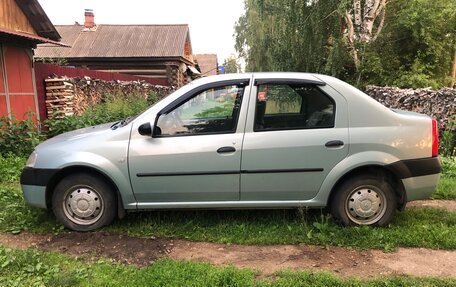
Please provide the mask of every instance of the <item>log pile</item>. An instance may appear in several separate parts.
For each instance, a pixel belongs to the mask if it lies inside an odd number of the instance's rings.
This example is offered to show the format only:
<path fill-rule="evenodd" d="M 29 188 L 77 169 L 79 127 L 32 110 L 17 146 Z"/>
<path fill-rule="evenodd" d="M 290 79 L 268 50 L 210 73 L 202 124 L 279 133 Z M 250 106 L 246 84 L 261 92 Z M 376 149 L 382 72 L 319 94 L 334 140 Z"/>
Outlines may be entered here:
<path fill-rule="evenodd" d="M 155 96 L 158 100 L 164 98 L 176 89 L 170 87 L 150 84 L 144 81 L 107 81 L 85 77 L 69 78 L 65 77 L 49 76 L 45 81 L 47 90 L 46 101 L 48 116 L 55 116 L 59 117 L 73 115 L 80 115 L 89 107 L 91 107 L 115 97 L 123 97 L 130 98 L 141 97 L 146 99 L 151 96 Z"/>
<path fill-rule="evenodd" d="M 74 87 L 67 77 L 58 77 L 56 78 L 51 78 L 45 79 L 46 89 L 46 107 L 48 115 L 53 115 L 58 118 L 66 116 L 70 116 L 74 115 Z"/>
<path fill-rule="evenodd" d="M 439 128 L 442 130 L 446 130 L 449 125 L 449 121 L 456 120 L 456 89 L 446 88 L 438 90 L 433 90 L 429 88 L 417 89 L 402 89 L 394 87 L 389 87 L 367 86 L 365 92 L 373 98 L 389 108 L 393 108 L 411 111 L 425 114 L 436 118 L 439 124 Z"/>

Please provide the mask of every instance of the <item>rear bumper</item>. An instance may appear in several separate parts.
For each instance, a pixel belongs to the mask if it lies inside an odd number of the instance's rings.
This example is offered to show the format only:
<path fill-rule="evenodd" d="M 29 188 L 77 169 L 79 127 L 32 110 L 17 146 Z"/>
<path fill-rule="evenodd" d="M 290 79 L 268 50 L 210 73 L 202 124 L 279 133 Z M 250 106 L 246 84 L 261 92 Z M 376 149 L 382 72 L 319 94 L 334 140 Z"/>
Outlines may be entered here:
<path fill-rule="evenodd" d="M 386 167 L 395 174 L 402 181 L 406 194 L 407 201 L 409 201 L 429 198 L 436 188 L 439 180 L 442 169 L 439 157 L 431 157 L 427 158 L 415 159 L 399 161 L 389 165 Z"/>
<path fill-rule="evenodd" d="M 387 165 L 386 167 L 401 179 L 404 179 L 414 177 L 420 177 L 424 176 L 437 174 L 441 173 L 442 169 L 440 159 L 439 157 L 428 157 L 430 158 L 425 158 L 405 160 L 400 161 Z"/>
<path fill-rule="evenodd" d="M 402 179 L 402 182 L 407 195 L 407 201 L 410 201 L 422 199 L 428 199 L 435 190 L 437 186 L 440 176 L 439 172 L 438 174 L 427 175 L 425 176 L 413 177 Z"/>

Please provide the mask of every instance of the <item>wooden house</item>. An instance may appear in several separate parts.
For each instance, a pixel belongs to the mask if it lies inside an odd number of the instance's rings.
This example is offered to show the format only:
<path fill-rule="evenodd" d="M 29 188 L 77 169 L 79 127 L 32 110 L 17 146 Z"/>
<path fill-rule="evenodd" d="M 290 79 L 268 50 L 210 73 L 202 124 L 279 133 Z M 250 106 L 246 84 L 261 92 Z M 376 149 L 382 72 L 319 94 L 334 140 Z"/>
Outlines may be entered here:
<path fill-rule="evenodd" d="M 33 112 L 38 118 L 39 116 L 33 65 L 33 48 L 40 43 L 51 43 L 54 45 L 62 45 L 58 42 L 61 37 L 43 10 L 37 0 L 0 0 L 0 116 L 14 116 L 19 119 L 23 119 L 27 117 L 27 112 Z"/>
<path fill-rule="evenodd" d="M 55 25 L 56 29 L 62 36 L 62 41 L 70 45 L 72 47 L 57 47 L 51 44 L 45 44 L 39 45 L 35 55 L 36 61 L 58 62 L 65 65 L 85 68 L 95 70 L 135 75 L 145 77 L 167 79 L 170 85 L 179 87 L 185 84 L 192 78 L 198 75 L 199 71 L 195 68 L 188 25 L 99 25 L 95 24 L 93 11 L 86 9 L 84 25 L 77 24 L 71 25 Z"/>

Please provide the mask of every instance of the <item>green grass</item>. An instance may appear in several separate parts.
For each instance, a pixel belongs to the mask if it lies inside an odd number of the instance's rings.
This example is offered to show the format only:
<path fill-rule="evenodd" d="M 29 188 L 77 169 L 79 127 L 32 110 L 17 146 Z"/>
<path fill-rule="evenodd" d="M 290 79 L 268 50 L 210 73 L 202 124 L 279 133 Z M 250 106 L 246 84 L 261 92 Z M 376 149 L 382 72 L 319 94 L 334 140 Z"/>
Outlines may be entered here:
<path fill-rule="evenodd" d="M 0 155 L 0 184 L 5 183 L 14 183 L 19 181 L 20 174 L 26 162 L 25 158 L 19 156 L 11 155 L 4 157 Z"/>
<path fill-rule="evenodd" d="M 15 183 L 2 183 L 0 186 L 0 206 L 3 206 L 0 210 L 0 231 L 7 232 L 18 233 L 29 230 L 33 232 L 39 233 L 56 232 L 64 229 L 56 223 L 54 218 L 51 213 L 44 210 L 27 206 L 22 195 L 19 184 Z"/>
<path fill-rule="evenodd" d="M 319 210 L 252 210 L 230 211 L 163 211 L 131 213 L 125 218 L 104 229 L 105 231 L 126 234 L 133 236 L 157 236 L 224 243 L 243 244 L 296 244 L 300 243 L 339 246 L 349 246 L 357 248 L 375 248 L 389 250 L 399 246 L 422 247 L 438 249 L 456 249 L 456 226 L 456 213 L 434 208 L 412 208 L 398 214 L 390 226 L 385 228 L 353 227 L 343 227 L 334 223 L 327 215 Z M 0 188 L 0 223 L 0 231 L 18 233 L 25 230 L 38 233 L 56 233 L 64 231 L 49 212 L 26 206 L 17 184 Z"/>
<path fill-rule="evenodd" d="M 131 213 L 124 219 L 117 222 L 104 230 L 137 236 L 158 236 L 224 243 L 249 244 L 295 244 L 300 243 L 339 246 L 352 246 L 358 248 L 376 248 L 388 250 L 400 246 L 438 248 L 445 249 L 456 249 L 456 236 L 449 236 L 456 233 L 456 213 L 438 209 L 414 208 L 397 214 L 391 225 L 385 228 L 352 227 L 348 228 L 335 224 L 327 214 L 318 210 L 262 210 L 224 211 L 163 211 Z M 17 181 L 25 160 L 16 156 L 14 158 L 0 158 L 0 231 L 16 233 L 27 231 L 38 233 L 56 233 L 64 231 L 62 226 L 56 223 L 52 214 L 43 210 L 26 206 Z M 452 168 L 442 176 L 438 188 L 433 197 L 437 199 L 456 199 L 456 178 L 452 176 Z"/>
<path fill-rule="evenodd" d="M 437 189 L 433 194 L 431 198 L 435 199 L 456 200 L 456 177 L 450 177 L 442 176 L 440 179 Z"/>
<path fill-rule="evenodd" d="M 132 214 L 106 229 L 110 231 L 129 234 L 133 236 L 159 236 L 181 238 L 198 241 L 207 241 L 223 243 L 248 244 L 296 244 L 301 243 L 310 244 L 340 246 L 349 246 L 357 248 L 376 248 L 388 250 L 393 249 L 398 246 L 423 247 L 442 249 L 456 249 L 456 236 L 450 236 L 456 233 L 456 213 L 434 208 L 414 208 L 398 214 L 390 226 L 385 228 L 355 227 L 343 227 L 335 223 L 325 214 L 317 210 L 304 213 L 294 210 L 204 211 L 182 211 L 148 212 Z"/>
<path fill-rule="evenodd" d="M 323 272 L 302 272 L 284 271 L 278 272 L 274 279 L 257 279 L 254 271 L 246 269 L 239 269 L 231 266 L 225 267 L 216 267 L 210 264 L 185 261 L 175 261 L 168 259 L 162 259 L 145 268 L 115 264 L 105 259 L 101 259 L 95 262 L 84 262 L 84 259 L 71 257 L 55 253 L 35 251 L 30 249 L 24 251 L 11 249 L 0 246 L 0 286 L 153 286 L 275 286 L 426 286 L 455 286 L 456 279 L 426 278 L 402 277 L 385 277 L 372 280 L 348 279 L 341 279 L 329 273 Z"/>

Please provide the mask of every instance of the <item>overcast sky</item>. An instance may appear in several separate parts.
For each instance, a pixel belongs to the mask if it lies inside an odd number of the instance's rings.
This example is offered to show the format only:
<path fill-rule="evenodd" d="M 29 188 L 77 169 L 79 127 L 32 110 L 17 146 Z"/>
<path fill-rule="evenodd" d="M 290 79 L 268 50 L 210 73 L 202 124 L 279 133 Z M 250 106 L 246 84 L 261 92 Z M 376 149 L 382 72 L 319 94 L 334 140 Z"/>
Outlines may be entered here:
<path fill-rule="evenodd" d="M 209 53 L 214 53 L 218 55 L 219 65 L 231 54 L 235 53 L 233 36 L 235 23 L 243 12 L 243 0 L 141 0 L 64 0 L 38 0 L 53 24 L 72 24 L 76 21 L 82 24 L 84 23 L 84 9 L 94 9 L 95 24 L 189 24 L 191 40 L 194 54 Z"/>

